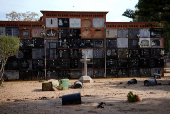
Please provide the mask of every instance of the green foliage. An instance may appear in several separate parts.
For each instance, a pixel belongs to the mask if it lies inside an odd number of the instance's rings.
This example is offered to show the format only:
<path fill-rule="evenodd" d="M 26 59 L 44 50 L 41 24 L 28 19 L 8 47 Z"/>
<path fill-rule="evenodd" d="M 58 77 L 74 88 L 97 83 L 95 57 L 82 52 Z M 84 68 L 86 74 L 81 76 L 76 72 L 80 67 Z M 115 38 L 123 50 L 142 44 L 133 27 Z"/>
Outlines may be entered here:
<path fill-rule="evenodd" d="M 19 50 L 20 43 L 20 39 L 16 37 L 10 36 L 0 36 L 0 53 L 2 61 L 4 59 L 2 58 L 7 58 L 16 54 Z"/>
<path fill-rule="evenodd" d="M 127 96 L 127 100 L 130 102 L 137 102 L 138 100 L 138 95 L 133 95 L 133 92 L 130 91 Z"/>
<path fill-rule="evenodd" d="M 2 61 L 2 66 L 0 71 L 1 73 L 1 78 L 2 78 L 4 71 L 5 65 L 7 61 L 8 57 L 15 55 L 19 50 L 20 44 L 20 39 L 16 37 L 10 36 L 0 36 L 0 61 Z"/>
<path fill-rule="evenodd" d="M 169 0 L 139 0 L 139 2 L 135 5 L 136 10 L 127 9 L 122 15 L 128 17 L 128 18 L 132 18 L 134 22 L 157 22 L 156 25 L 162 27 L 162 21 L 164 24 L 164 44 L 165 52 L 166 54 L 169 50 L 170 46 L 168 42 L 169 42 L 170 34 L 170 4 Z"/>

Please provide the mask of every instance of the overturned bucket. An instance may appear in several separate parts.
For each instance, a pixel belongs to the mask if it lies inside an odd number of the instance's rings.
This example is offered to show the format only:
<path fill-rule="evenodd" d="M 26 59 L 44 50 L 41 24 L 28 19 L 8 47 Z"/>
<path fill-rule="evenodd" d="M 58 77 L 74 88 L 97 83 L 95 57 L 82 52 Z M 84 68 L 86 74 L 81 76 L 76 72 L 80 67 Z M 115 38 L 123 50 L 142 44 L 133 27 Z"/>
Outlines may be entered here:
<path fill-rule="evenodd" d="M 73 94 L 63 95 L 62 98 L 62 105 L 75 104 L 81 104 L 81 94 L 79 93 L 75 93 Z"/>
<path fill-rule="evenodd" d="M 83 83 L 79 81 L 75 81 L 77 82 L 74 82 L 74 84 L 73 88 L 82 88 L 83 87 Z"/>
<path fill-rule="evenodd" d="M 157 85 L 157 83 L 156 79 L 147 79 L 149 80 L 145 80 L 144 83 L 145 86 Z"/>
<path fill-rule="evenodd" d="M 132 80 L 128 81 L 128 84 L 137 84 L 137 80 L 135 79 L 130 79 Z"/>

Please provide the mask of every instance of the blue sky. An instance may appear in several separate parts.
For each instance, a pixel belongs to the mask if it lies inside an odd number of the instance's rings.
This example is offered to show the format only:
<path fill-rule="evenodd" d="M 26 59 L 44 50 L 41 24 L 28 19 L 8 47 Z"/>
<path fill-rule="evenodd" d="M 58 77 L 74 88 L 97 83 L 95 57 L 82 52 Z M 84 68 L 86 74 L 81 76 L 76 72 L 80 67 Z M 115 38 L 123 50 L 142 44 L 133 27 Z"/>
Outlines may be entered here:
<path fill-rule="evenodd" d="M 106 21 L 109 22 L 128 22 L 132 20 L 128 18 L 121 15 L 127 9 L 135 9 L 135 5 L 137 4 L 138 0 L 0 0 L 0 19 L 1 21 L 8 20 L 5 14 L 8 14 L 12 12 L 13 11 L 15 11 L 19 13 L 24 13 L 27 11 L 35 12 L 42 16 L 40 10 L 55 11 L 109 11 L 108 15 L 107 13 Z"/>

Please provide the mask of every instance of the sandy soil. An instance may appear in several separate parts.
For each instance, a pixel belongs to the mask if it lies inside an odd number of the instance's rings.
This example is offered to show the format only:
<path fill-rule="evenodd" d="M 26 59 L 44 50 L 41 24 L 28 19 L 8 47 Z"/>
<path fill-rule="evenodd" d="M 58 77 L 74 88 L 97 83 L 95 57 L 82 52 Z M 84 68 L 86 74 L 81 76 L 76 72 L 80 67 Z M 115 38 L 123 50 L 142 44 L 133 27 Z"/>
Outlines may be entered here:
<path fill-rule="evenodd" d="M 77 114 L 75 113 L 86 114 L 102 113 L 109 114 L 113 113 L 116 114 L 170 114 L 170 85 L 166 85 L 170 82 L 170 77 L 168 77 L 156 80 L 164 85 L 148 86 L 144 86 L 143 81 L 150 78 L 135 78 L 138 80 L 138 84 L 130 85 L 127 84 L 128 79 L 129 80 L 133 78 L 125 78 L 103 79 L 94 79 L 95 82 L 90 84 L 85 82 L 83 89 L 73 89 L 54 91 L 42 91 L 42 82 L 35 81 L 29 82 L 8 82 L 4 83 L 2 88 L 0 88 L 0 114 L 57 114 L 61 113 L 66 114 Z M 61 96 L 74 93 L 78 93 L 79 91 L 81 94 L 82 104 L 78 105 L 62 105 L 62 100 Z M 127 102 L 127 95 L 129 90 L 138 95 L 142 98 L 142 102 L 138 102 L 132 103 Z M 104 108 L 97 108 L 97 105 L 101 102 L 105 102 Z M 70 84 L 73 84 L 75 80 L 70 80 Z M 46 97 L 46 100 L 41 98 Z M 120 84 L 121 81 L 124 84 Z"/>

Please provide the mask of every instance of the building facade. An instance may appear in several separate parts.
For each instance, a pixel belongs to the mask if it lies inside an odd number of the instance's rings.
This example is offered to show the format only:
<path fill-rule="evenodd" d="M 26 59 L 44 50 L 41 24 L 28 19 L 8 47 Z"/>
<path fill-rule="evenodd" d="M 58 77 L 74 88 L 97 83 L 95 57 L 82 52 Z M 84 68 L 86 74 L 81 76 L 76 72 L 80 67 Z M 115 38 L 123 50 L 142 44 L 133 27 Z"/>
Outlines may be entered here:
<path fill-rule="evenodd" d="M 147 77 L 153 76 L 154 73 L 162 74 L 164 77 L 164 61 L 162 57 L 164 50 L 164 41 L 162 32 L 163 28 L 156 26 L 156 23 L 134 22 L 106 22 L 106 14 L 109 12 L 90 12 L 58 11 L 41 11 L 43 17 L 41 22 L 8 21 L 0 21 L 0 35 L 9 35 L 19 37 L 21 40 L 22 45 L 19 52 L 14 56 L 9 58 L 5 67 L 5 72 L 9 79 L 20 80 L 36 80 L 48 78 L 56 78 L 54 79 L 63 78 L 78 78 L 83 75 L 83 63 L 79 62 L 82 57 L 82 52 L 84 52 L 90 60 L 87 66 L 88 68 L 87 72 L 90 77 L 95 78 L 103 78 L 126 77 Z M 152 24 L 157 32 L 150 31 L 150 24 Z"/>

